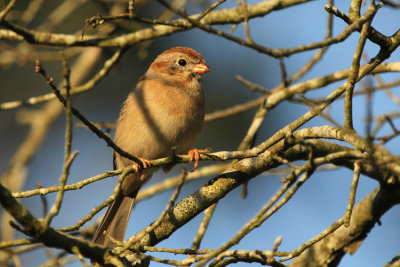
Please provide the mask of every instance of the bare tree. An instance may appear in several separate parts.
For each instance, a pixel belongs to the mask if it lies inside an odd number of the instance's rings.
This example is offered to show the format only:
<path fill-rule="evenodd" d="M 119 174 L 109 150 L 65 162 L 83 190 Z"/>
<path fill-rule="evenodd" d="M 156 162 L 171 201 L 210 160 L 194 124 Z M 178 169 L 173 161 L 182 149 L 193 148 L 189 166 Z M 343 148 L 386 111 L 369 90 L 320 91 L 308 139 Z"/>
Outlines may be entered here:
<path fill-rule="evenodd" d="M 0 23 L 0 63 L 3 69 L 15 69 L 12 75 L 1 75 L 0 108 L 2 141 L 5 151 L 1 157 L 3 172 L 0 182 L 0 202 L 4 209 L 1 223 L 0 266 L 21 266 L 20 258 L 29 252 L 32 258 L 44 251 L 46 256 L 42 266 L 59 266 L 78 261 L 87 267 L 90 261 L 109 266 L 143 266 L 158 263 L 179 266 L 224 266 L 234 263 L 256 263 L 273 266 L 338 266 L 346 254 L 354 254 L 386 213 L 400 202 L 400 168 L 398 155 L 398 124 L 400 99 L 394 90 L 399 84 L 400 60 L 397 49 L 400 43 L 399 19 L 391 23 L 395 30 L 375 28 L 374 19 L 386 12 L 398 12 L 400 2 L 386 0 L 381 2 L 354 0 L 335 4 L 332 0 L 322 4 L 304 0 L 273 0 L 250 3 L 246 1 L 110 1 L 106 0 L 84 1 L 14 1 L 1 2 Z M 79 102 L 79 97 L 90 95 L 85 101 L 101 97 L 100 86 L 110 87 L 114 90 L 105 97 L 110 99 L 117 89 L 124 86 L 117 73 L 126 69 L 128 59 L 133 53 L 143 60 L 149 60 L 160 43 L 178 43 L 179 38 L 191 35 L 192 40 L 184 45 L 200 45 L 202 37 L 208 37 L 207 51 L 201 51 L 207 62 L 223 63 L 225 68 L 212 67 L 215 77 L 206 86 L 213 88 L 221 87 L 226 80 L 233 80 L 247 88 L 243 98 L 230 100 L 226 89 L 215 101 L 206 99 L 215 106 L 206 116 L 207 125 L 230 120 L 231 129 L 244 128 L 246 133 L 239 133 L 240 140 L 230 145 L 235 148 L 201 154 L 201 167 L 194 172 L 176 173 L 141 190 L 138 199 L 145 199 L 173 189 L 172 197 L 160 206 L 167 206 L 153 222 L 130 236 L 114 250 L 96 245 L 90 241 L 98 222 L 93 218 L 112 202 L 121 182 L 128 173 L 138 171 L 136 166 L 103 172 L 100 160 L 90 166 L 96 175 L 87 175 L 79 168 L 74 168 L 80 160 L 77 150 L 87 150 L 90 145 L 74 141 L 82 135 L 88 135 L 110 153 L 104 157 L 111 161 L 111 151 L 133 158 L 114 144 L 109 135 L 115 123 L 96 117 L 96 111 L 107 107 Z M 302 240 L 294 250 L 283 251 L 281 242 L 292 238 L 266 226 L 272 216 L 278 214 L 298 194 L 302 186 L 325 175 L 329 169 L 348 170 L 344 175 L 351 183 L 351 188 L 342 188 L 347 206 L 339 217 L 309 240 Z M 258 210 L 255 216 L 246 218 L 247 222 L 221 244 L 205 245 L 211 220 L 217 216 L 219 203 L 233 194 L 235 188 L 242 187 L 242 197 L 249 197 L 254 193 L 246 188 L 249 182 L 261 184 L 257 177 L 273 177 L 279 175 L 281 183 L 274 194 L 264 194 L 264 205 L 254 205 Z M 62 173 L 57 185 L 33 187 L 26 179 L 35 165 L 30 164 L 40 148 L 54 134 L 64 140 L 64 152 L 55 149 L 54 154 L 63 155 L 63 166 L 58 166 Z M 257 57 L 262 61 L 274 62 L 274 73 L 280 73 L 280 79 L 272 88 L 238 75 L 233 78 L 230 69 L 260 73 L 265 83 L 265 72 L 243 55 L 240 64 L 231 64 L 232 59 L 221 56 L 231 45 L 236 46 L 235 54 L 258 52 Z M 285 36 L 284 48 L 272 48 L 262 35 L 266 30 L 275 34 L 267 38 L 272 40 L 285 25 L 300 23 L 302 15 L 312 17 L 315 29 L 296 25 L 308 39 L 308 43 L 287 48 L 296 39 L 295 35 Z M 284 104 L 286 111 L 300 106 L 292 120 L 268 134 L 262 128 L 266 120 Z M 161 241 L 173 238 L 177 230 L 185 227 L 197 217 L 201 217 L 196 234 L 186 236 L 187 243 L 179 242 L 180 248 L 157 246 Z M 256 228 L 275 232 L 276 242 L 265 241 L 265 246 L 248 249 L 241 247 L 242 242 Z M 112 176 L 120 177 L 111 195 L 100 196 L 101 204 L 93 204 L 93 186 Z M 373 180 L 379 184 L 355 205 L 359 180 Z M 150 161 L 152 166 L 189 162 L 188 155 L 174 155 L 170 157 Z M 343 70 L 337 69 L 328 52 L 336 47 L 345 48 L 352 53 L 340 55 L 335 53 L 333 57 L 347 67 Z M 189 195 L 177 200 L 184 183 L 204 178 L 203 183 L 192 187 Z M 215 142 L 229 137 L 232 131 L 226 131 L 218 138 L 216 130 L 203 143 L 218 147 Z M 65 114 L 65 132 L 51 132 L 61 114 Z M 75 195 L 77 206 L 68 218 L 62 214 Z M 400 266 L 399 256 L 392 255 L 381 265 Z M 7 148 L 15 134 L 20 147 Z M 144 62 L 132 66 L 138 73 L 146 69 Z M 17 129 L 16 122 L 29 125 L 27 132 Z M 46 176 L 48 166 L 39 166 L 40 175 Z M 315 75 L 315 66 L 331 66 L 319 72 Z M 145 214 L 134 211 L 133 222 Z M 225 47 L 213 44 L 211 40 L 222 40 Z M 236 209 L 234 216 L 241 217 L 246 213 Z M 250 123 L 244 120 L 243 114 L 251 114 Z M 82 218 L 78 211 L 85 206 L 87 210 Z M 325 29 L 325 37 L 318 37 L 319 29 Z M 78 179 L 69 181 L 71 171 Z M 310 5 L 320 6 L 320 10 L 310 9 Z M 302 61 L 292 61 L 296 56 L 303 57 Z M 7 155 L 7 150 L 15 150 L 12 156 Z M 340 32 L 334 33 L 335 21 Z M 52 156 L 48 153 L 45 160 L 50 161 Z M 226 100 L 231 104 L 222 109 Z M 167 36 L 177 39 L 161 39 Z"/>

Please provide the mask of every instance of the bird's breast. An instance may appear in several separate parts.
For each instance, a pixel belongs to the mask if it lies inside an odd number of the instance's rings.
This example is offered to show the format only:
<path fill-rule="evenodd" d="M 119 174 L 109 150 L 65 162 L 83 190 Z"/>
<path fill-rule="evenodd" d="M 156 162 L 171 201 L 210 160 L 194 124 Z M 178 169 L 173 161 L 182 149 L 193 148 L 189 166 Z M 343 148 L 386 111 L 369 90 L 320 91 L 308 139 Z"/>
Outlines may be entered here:
<path fill-rule="evenodd" d="M 134 93 L 129 95 L 124 105 L 119 118 L 115 135 L 115 142 L 122 148 L 133 155 L 149 159 L 153 159 L 168 156 L 170 155 L 172 149 L 175 148 L 176 153 L 186 153 L 196 140 L 202 128 L 204 117 L 204 98 L 201 89 L 198 94 L 193 94 L 171 88 L 165 92 L 157 91 L 157 87 L 151 87 L 144 90 L 141 88 Z M 130 162 L 125 160 L 124 164 L 125 166 Z"/>

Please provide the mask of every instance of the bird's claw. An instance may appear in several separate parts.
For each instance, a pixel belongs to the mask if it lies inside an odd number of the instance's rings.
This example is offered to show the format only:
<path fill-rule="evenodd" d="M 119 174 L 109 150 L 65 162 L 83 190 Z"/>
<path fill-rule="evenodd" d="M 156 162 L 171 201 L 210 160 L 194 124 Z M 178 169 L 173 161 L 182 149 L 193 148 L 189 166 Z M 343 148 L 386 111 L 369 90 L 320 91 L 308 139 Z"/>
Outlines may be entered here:
<path fill-rule="evenodd" d="M 190 150 L 189 150 L 188 154 L 189 158 L 189 162 L 190 164 L 193 160 L 195 161 L 193 169 L 190 171 L 192 172 L 196 170 L 199 164 L 200 157 L 200 153 L 206 153 L 211 151 L 211 149 L 209 148 L 198 150 L 200 149 L 195 148 Z"/>
<path fill-rule="evenodd" d="M 141 161 L 143 165 L 143 169 L 147 168 L 151 166 L 151 161 L 144 158 L 139 158 Z"/>
<path fill-rule="evenodd" d="M 151 161 L 144 158 L 139 157 L 138 159 L 141 161 L 142 165 L 141 167 L 137 162 L 132 163 L 137 167 L 137 172 L 141 172 L 140 171 L 147 168 L 151 166 Z"/>

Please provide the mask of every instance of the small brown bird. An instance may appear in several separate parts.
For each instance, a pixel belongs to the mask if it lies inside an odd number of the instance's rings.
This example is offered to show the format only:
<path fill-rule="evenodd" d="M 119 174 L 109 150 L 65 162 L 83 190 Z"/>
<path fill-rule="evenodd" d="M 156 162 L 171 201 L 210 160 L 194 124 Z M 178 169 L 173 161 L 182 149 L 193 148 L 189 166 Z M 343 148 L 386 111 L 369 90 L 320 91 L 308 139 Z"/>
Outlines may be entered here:
<path fill-rule="evenodd" d="M 203 58 L 198 52 L 190 48 L 182 47 L 176 47 L 165 51 L 156 58 L 147 71 L 140 79 L 134 91 L 128 95 L 120 114 L 117 124 L 114 140 L 117 145 L 132 155 L 145 159 L 143 163 L 147 164 L 146 160 L 151 160 L 171 155 L 172 148 L 178 154 L 188 154 L 195 163 L 196 169 L 199 158 L 199 150 L 195 149 L 189 150 L 197 138 L 202 128 L 204 117 L 204 97 L 202 89 L 202 74 L 210 71 Z M 128 175 L 123 182 L 114 202 L 110 205 L 94 237 L 94 242 L 109 247 L 117 246 L 108 236 L 122 242 L 137 193 L 144 182 L 150 178 L 156 169 L 152 168 L 146 168 L 138 173 Z M 123 168 L 135 163 L 114 152 L 114 168 Z M 168 170 L 172 166 L 168 166 L 163 169 Z"/>

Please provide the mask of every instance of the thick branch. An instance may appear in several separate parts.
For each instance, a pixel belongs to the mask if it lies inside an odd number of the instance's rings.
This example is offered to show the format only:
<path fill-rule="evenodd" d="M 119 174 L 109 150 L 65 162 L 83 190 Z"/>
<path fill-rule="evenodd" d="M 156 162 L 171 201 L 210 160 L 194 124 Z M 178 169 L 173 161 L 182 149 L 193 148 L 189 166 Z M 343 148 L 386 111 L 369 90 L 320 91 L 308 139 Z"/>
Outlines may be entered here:
<path fill-rule="evenodd" d="M 73 248 L 77 247 L 82 254 L 86 257 L 97 260 L 102 263 L 104 262 L 103 258 L 107 250 L 83 240 L 80 240 L 69 235 L 58 232 L 52 228 L 47 226 L 45 223 L 37 219 L 23 206 L 13 198 L 10 192 L 0 184 L 0 202 L 4 209 L 14 217 L 22 226 L 25 234 L 39 240 L 47 246 L 62 249 L 73 254 Z"/>
<path fill-rule="evenodd" d="M 275 168 L 281 164 L 273 156 L 279 153 L 283 157 L 290 161 L 299 160 L 306 160 L 309 155 L 309 145 L 304 146 L 296 145 L 282 154 L 285 150 L 286 142 L 282 140 L 263 153 L 253 158 L 249 158 L 241 160 L 234 164 L 221 174 L 215 177 L 204 186 L 192 195 L 184 199 L 175 206 L 168 214 L 163 222 L 154 231 L 147 235 L 140 241 L 140 245 L 154 245 L 170 236 L 175 231 L 205 209 L 218 201 L 231 191 L 246 181 L 270 169 Z M 318 157 L 341 151 L 351 151 L 350 148 L 323 141 L 313 140 L 306 141 L 311 143 L 316 157 Z M 361 172 L 366 175 L 374 175 L 376 179 L 382 178 L 387 172 L 386 167 L 381 165 L 377 166 L 370 166 L 367 161 L 363 161 L 361 168 Z M 353 169 L 354 159 L 350 159 L 340 161 L 336 160 L 330 163 L 344 166 Z M 332 131 L 328 129 L 321 131 L 331 137 L 341 135 L 346 136 L 346 131 L 333 131 L 333 128 L 329 127 Z M 294 133 L 294 137 L 303 138 L 307 129 Z M 397 182 L 400 177 L 397 175 Z"/>

